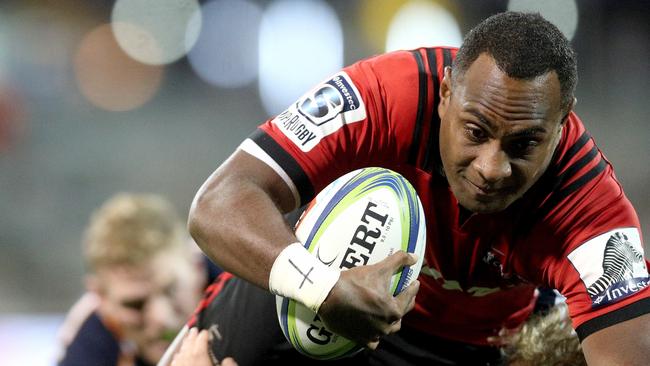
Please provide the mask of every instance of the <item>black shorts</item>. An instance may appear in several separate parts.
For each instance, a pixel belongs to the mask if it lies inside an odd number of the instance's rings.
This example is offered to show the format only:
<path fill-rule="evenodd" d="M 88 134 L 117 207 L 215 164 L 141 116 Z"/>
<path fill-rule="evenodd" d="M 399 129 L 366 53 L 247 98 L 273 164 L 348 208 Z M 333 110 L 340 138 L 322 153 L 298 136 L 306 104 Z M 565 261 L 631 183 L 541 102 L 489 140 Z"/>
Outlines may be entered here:
<path fill-rule="evenodd" d="M 494 347 L 480 347 L 441 339 L 409 329 L 404 328 L 399 332 L 383 338 L 375 351 L 365 350 L 351 358 L 329 361 L 316 361 L 300 354 L 287 342 L 280 328 L 276 314 L 275 297 L 270 293 L 236 277 L 231 277 L 215 290 L 219 293 L 206 294 L 211 300 L 197 316 L 196 325 L 202 329 L 210 329 L 213 334 L 211 350 L 216 358 L 233 357 L 240 366 L 273 364 L 294 362 L 301 365 L 409 365 L 499 365 L 501 361 L 500 350 Z"/>

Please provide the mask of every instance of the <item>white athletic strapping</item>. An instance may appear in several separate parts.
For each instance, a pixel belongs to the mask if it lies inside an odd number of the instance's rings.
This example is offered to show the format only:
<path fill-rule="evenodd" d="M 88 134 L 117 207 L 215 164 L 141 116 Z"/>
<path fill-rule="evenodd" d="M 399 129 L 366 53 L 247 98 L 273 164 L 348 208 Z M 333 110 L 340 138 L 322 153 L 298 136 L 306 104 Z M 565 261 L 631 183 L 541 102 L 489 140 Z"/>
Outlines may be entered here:
<path fill-rule="evenodd" d="M 275 294 L 293 299 L 302 303 L 313 311 L 317 313 L 321 305 L 341 275 L 339 270 L 328 267 L 307 251 L 301 243 L 297 242 L 289 245 L 278 255 L 272 267 L 269 278 L 269 289 Z"/>

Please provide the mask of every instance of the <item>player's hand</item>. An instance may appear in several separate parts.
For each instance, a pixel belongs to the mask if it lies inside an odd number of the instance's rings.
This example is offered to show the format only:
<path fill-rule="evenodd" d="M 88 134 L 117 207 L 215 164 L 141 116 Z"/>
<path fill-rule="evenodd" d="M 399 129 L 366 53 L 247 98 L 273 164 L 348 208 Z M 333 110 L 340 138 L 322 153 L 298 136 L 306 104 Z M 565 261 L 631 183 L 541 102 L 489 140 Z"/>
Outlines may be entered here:
<path fill-rule="evenodd" d="M 197 328 L 191 328 L 184 340 L 179 351 L 174 357 L 170 366 L 213 366 L 214 364 L 211 360 L 208 351 L 209 332 L 205 330 L 198 331 Z M 226 358 L 216 365 L 227 366 L 237 366 L 237 363 L 231 358 Z"/>
<path fill-rule="evenodd" d="M 342 271 L 339 279 L 319 309 L 319 316 L 327 328 L 335 333 L 372 349 L 376 348 L 381 337 L 396 332 L 400 329 L 402 317 L 414 307 L 416 295 L 420 286 L 417 280 L 412 283 L 397 296 L 392 296 L 389 287 L 392 275 L 398 271 L 401 267 L 413 265 L 417 262 L 417 256 L 400 251 L 375 264 L 357 267 L 346 271 Z"/>

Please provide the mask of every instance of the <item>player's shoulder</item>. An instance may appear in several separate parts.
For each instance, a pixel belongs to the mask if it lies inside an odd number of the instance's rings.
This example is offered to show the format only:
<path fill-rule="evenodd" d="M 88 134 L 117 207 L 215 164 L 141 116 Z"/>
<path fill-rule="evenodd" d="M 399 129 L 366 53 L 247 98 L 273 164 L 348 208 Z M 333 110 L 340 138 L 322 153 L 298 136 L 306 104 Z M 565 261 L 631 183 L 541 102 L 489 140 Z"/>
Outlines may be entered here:
<path fill-rule="evenodd" d="M 442 76 L 441 72 L 444 66 L 451 66 L 457 52 L 457 48 L 436 46 L 437 47 L 423 47 L 405 50 L 397 50 L 371 56 L 363 59 L 355 63 L 347 68 L 356 69 L 362 69 L 373 74 L 378 77 L 392 78 L 403 77 L 408 74 L 416 77 L 420 74 L 432 75 L 438 77 Z"/>
<path fill-rule="evenodd" d="M 59 363 L 60 366 L 89 364 L 98 365 L 103 365 L 116 364 L 120 350 L 119 342 L 104 324 L 95 310 L 87 315 L 74 331 L 74 333 L 69 334 L 70 338 L 65 343 Z"/>
<path fill-rule="evenodd" d="M 422 47 L 413 49 L 392 51 L 372 56 L 362 59 L 347 67 L 345 70 L 354 73 L 359 72 L 364 74 L 368 78 L 376 79 L 389 82 L 392 80 L 403 85 L 408 85 L 408 80 L 413 80 L 417 83 L 419 80 L 426 81 L 431 81 L 432 78 L 441 79 L 443 74 L 442 71 L 445 66 L 450 66 L 456 56 L 457 49 L 452 47 Z"/>
<path fill-rule="evenodd" d="M 625 195 L 621 185 L 617 180 L 612 166 L 576 114 L 572 113 L 564 128 L 562 139 L 546 172 L 536 184 L 530 195 L 533 207 L 525 207 L 527 213 L 522 216 L 520 231 L 531 233 L 540 230 L 547 233 L 552 233 L 558 244 L 567 250 L 598 235 L 620 227 L 639 227 L 638 219 L 632 205 Z"/>
<path fill-rule="evenodd" d="M 614 174 L 613 167 L 599 148 L 591 134 L 587 130 L 581 120 L 575 113 L 571 113 L 563 129 L 563 135 L 545 175 L 540 182 L 548 196 L 540 208 L 543 215 L 555 211 L 564 209 L 582 213 L 590 207 L 597 209 L 598 204 L 607 202 L 608 206 L 617 201 L 625 204 L 625 198 L 621 187 Z"/>

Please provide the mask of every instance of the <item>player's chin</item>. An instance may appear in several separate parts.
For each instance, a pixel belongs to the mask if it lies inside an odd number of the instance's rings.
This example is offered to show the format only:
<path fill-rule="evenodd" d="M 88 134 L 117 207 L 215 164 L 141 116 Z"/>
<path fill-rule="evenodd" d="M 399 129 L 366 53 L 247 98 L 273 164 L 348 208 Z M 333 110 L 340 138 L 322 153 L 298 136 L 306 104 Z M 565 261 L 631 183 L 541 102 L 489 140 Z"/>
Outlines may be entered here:
<path fill-rule="evenodd" d="M 508 208 L 516 199 L 515 197 L 507 196 L 496 196 L 489 199 L 478 197 L 472 197 L 461 201 L 460 203 L 463 207 L 472 212 L 480 214 L 490 214 L 500 212 Z"/>
<path fill-rule="evenodd" d="M 146 344 L 141 350 L 141 355 L 148 363 L 156 364 L 160 359 L 163 355 L 170 344 L 170 342 L 159 340 L 156 341 L 151 341 Z"/>

